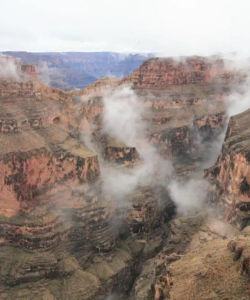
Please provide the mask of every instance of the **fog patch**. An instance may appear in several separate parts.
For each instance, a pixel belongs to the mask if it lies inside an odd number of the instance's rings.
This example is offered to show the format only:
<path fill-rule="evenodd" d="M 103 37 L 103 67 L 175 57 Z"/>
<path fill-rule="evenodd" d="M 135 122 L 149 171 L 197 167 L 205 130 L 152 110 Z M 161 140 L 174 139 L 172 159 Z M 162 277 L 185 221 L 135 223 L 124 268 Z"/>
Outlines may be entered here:
<path fill-rule="evenodd" d="M 41 61 L 43 62 L 40 62 L 38 67 L 39 69 L 39 78 L 43 83 L 47 85 L 51 85 L 51 70 L 48 66 L 47 62 L 45 61 Z"/>
<path fill-rule="evenodd" d="M 109 164 L 104 164 L 102 167 L 104 192 L 114 198 L 122 205 L 126 205 L 125 201 L 125 197 L 129 195 L 138 185 L 150 185 L 154 184 L 166 186 L 166 183 L 171 175 L 173 170 L 172 165 L 169 161 L 162 159 L 155 147 L 147 141 L 147 134 L 146 136 L 147 125 L 143 119 L 143 107 L 139 102 L 137 96 L 131 88 L 126 86 L 106 93 L 103 100 L 104 104 L 103 119 L 103 133 L 128 146 L 136 147 L 140 157 L 141 161 L 139 165 L 132 168 L 118 168 Z"/>
<path fill-rule="evenodd" d="M 117 294 L 112 294 L 103 299 L 104 300 L 120 300 L 121 298 L 120 299 L 121 296 Z M 123 297 L 122 299 L 124 299 Z"/>
<path fill-rule="evenodd" d="M 109 92 L 104 96 L 103 100 L 104 104 L 103 119 L 103 132 L 124 143 L 128 146 L 134 146 L 138 138 L 142 137 L 145 129 L 145 124 L 142 119 L 142 109 L 135 94 L 131 88 L 127 87 L 123 87 Z"/>
<path fill-rule="evenodd" d="M 9 80 L 20 81 L 21 79 L 21 72 L 20 67 L 14 59 L 6 56 L 0 56 L 0 79 Z"/>
<path fill-rule="evenodd" d="M 229 119 L 232 116 L 240 113 L 246 110 L 250 107 L 250 87 L 249 89 L 250 83 L 250 58 L 243 57 L 236 53 L 233 53 L 227 60 L 225 59 L 227 66 L 241 77 L 243 78 L 226 100 L 227 102 L 227 115 Z"/>
<path fill-rule="evenodd" d="M 243 112 L 250 108 L 250 90 L 248 86 L 248 84 L 243 91 L 244 92 L 239 93 L 236 92 L 230 95 L 228 101 L 229 105 L 228 106 L 227 113 L 228 117 L 231 117 L 233 115 L 235 115 Z"/>
<path fill-rule="evenodd" d="M 208 194 L 209 185 L 207 181 L 203 179 L 191 179 L 191 180 L 179 182 L 173 180 L 169 185 L 169 189 L 170 195 L 172 199 L 175 203 L 177 207 L 177 213 L 183 215 L 187 215 L 201 209 L 205 202 Z"/>

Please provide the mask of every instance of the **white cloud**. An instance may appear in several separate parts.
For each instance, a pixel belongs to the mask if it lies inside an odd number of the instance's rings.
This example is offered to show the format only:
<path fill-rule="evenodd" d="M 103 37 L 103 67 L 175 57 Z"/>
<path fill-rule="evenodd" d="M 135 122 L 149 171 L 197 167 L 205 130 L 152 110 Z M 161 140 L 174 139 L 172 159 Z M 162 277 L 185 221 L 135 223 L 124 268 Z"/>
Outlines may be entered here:
<path fill-rule="evenodd" d="M 250 50 L 250 37 L 247 31 L 250 26 L 250 20 L 248 16 L 250 8 L 249 0 L 150 0 L 129 0 L 125 1 L 119 0 L 59 0 L 51 1 L 47 0 L 35 2 L 30 0 L 10 0 L 1 3 L 0 20 L 0 31 L 1 37 L 0 50 L 60 51 L 131 51 L 148 51 L 159 52 L 170 55 L 209 54 L 221 52 L 243 51 L 247 54 Z"/>

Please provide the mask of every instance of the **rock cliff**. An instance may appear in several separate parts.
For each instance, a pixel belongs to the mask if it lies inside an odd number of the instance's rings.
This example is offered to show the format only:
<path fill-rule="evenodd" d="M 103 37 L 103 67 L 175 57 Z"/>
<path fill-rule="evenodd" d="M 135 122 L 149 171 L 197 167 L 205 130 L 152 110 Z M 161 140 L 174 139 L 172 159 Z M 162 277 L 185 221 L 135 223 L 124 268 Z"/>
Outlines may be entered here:
<path fill-rule="evenodd" d="M 80 138 L 82 129 L 100 116 L 103 106 L 99 100 L 102 90 L 118 85 L 114 80 L 103 80 L 84 91 L 63 92 L 45 85 L 38 80 L 35 67 L 20 65 L 19 61 L 14 61 L 15 68 L 18 72 L 18 77 L 0 78 L 0 138 L 1 142 L 0 157 L 0 186 L 1 190 L 0 203 L 0 259 L 2 263 L 0 286 L 0 297 L 8 299 L 40 299 L 48 297 L 52 299 L 85 299 L 101 297 L 117 289 L 128 294 L 137 272 L 137 257 L 147 248 L 145 242 L 137 242 L 138 235 L 147 234 L 152 244 L 151 255 L 162 244 L 161 227 L 170 217 L 175 208 L 169 199 L 169 212 L 166 206 L 160 206 L 160 198 L 163 202 L 164 194 L 156 188 L 139 188 L 136 197 L 131 197 L 131 203 L 124 209 L 117 207 L 115 199 L 107 199 L 102 190 L 102 181 L 98 156 L 95 152 L 85 146 Z M 109 141 L 109 136 L 99 143 L 103 146 L 103 158 L 113 163 L 126 166 L 136 163 L 139 159 L 136 149 Z M 159 241 L 156 245 L 152 237 L 156 233 Z"/>
<path fill-rule="evenodd" d="M 247 225 L 249 221 L 249 211 L 250 189 L 250 168 L 249 164 L 250 160 L 250 137 L 249 124 L 250 108 L 248 110 L 240 114 L 234 116 L 230 118 L 224 143 L 223 144 L 222 150 L 214 166 L 207 170 L 205 173 L 212 184 L 214 189 L 213 194 L 213 201 L 220 203 L 226 212 L 227 219 L 238 224 L 241 228 Z"/>
<path fill-rule="evenodd" d="M 250 265 L 249 244 L 250 240 L 249 231 L 249 161 L 250 138 L 249 131 L 249 117 L 250 109 L 230 118 L 224 142 L 220 153 L 215 165 L 205 171 L 205 176 L 211 184 L 210 189 L 209 201 L 213 202 L 214 208 L 202 206 L 203 213 L 197 215 L 193 214 L 188 217 L 181 217 L 174 219 L 171 223 L 170 234 L 166 244 L 156 256 L 146 261 L 132 288 L 131 299 L 138 299 L 219 299 L 223 298 L 238 299 L 249 299 L 249 275 Z M 230 225 L 229 222 L 235 225 L 239 225 L 240 230 Z M 204 215 L 204 211 L 208 211 L 208 215 Z"/>
<path fill-rule="evenodd" d="M 203 83 L 209 83 L 213 81 L 225 81 L 232 80 L 235 76 L 235 74 L 226 70 L 222 59 L 218 58 L 191 57 L 180 59 L 175 60 L 171 58 L 153 58 L 144 62 L 140 68 L 134 72 L 125 80 L 132 81 L 135 88 L 166 88 L 167 86 L 192 84 Z"/>

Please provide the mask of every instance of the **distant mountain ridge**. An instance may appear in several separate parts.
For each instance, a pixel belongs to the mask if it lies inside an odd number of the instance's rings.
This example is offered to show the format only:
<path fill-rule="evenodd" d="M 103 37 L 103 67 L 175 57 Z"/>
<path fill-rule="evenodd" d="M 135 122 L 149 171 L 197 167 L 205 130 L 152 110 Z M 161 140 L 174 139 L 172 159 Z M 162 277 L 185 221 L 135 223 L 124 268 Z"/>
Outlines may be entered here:
<path fill-rule="evenodd" d="M 84 88 L 98 79 L 107 76 L 115 76 L 120 78 L 129 74 L 139 67 L 144 61 L 154 56 L 151 54 L 131 54 L 133 53 L 126 54 L 111 52 L 40 52 L 40 53 L 16 51 L 6 51 L 1 54 L 11 56 L 21 59 L 22 62 L 26 64 L 31 64 L 39 66 L 41 80 L 50 85 L 65 90 Z"/>

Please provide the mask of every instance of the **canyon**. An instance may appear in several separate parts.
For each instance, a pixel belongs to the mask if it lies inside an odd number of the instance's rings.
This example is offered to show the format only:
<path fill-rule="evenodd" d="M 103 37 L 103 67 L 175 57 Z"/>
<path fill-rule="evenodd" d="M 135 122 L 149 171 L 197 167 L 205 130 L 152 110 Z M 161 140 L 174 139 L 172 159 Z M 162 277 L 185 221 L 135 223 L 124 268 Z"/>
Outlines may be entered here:
<path fill-rule="evenodd" d="M 39 69 L 39 78 L 45 83 L 64 90 L 81 89 L 86 87 L 97 80 L 106 76 L 115 76 L 119 78 L 123 77 L 131 73 L 135 69 L 139 67 L 142 62 L 153 56 L 152 54 L 139 54 L 127 53 L 127 54 L 112 52 L 42 52 L 8 51 L 1 54 L 9 56 L 17 59 L 21 59 L 22 63 L 37 66 Z"/>
<path fill-rule="evenodd" d="M 143 63 L 138 69 L 122 79 L 102 78 L 83 89 L 64 91 L 40 82 L 38 69 L 9 56 L 0 56 L 0 65 L 6 72 L 0 76 L 0 260 L 0 299 L 127 299 L 249 299 L 250 248 L 249 223 L 250 149 L 249 108 L 234 116 L 228 116 L 229 96 L 246 82 L 247 75 L 243 72 L 227 66 L 223 59 L 216 57 L 188 57 L 177 60 L 169 58 L 152 58 Z M 198 196 L 200 203 L 186 211 L 188 190 L 181 194 L 174 187 L 182 186 L 195 180 L 195 184 L 190 197 L 194 199 L 200 184 L 205 188 Z"/>

